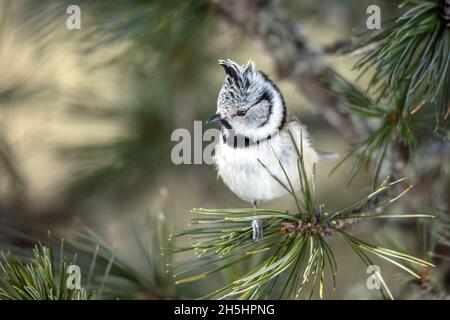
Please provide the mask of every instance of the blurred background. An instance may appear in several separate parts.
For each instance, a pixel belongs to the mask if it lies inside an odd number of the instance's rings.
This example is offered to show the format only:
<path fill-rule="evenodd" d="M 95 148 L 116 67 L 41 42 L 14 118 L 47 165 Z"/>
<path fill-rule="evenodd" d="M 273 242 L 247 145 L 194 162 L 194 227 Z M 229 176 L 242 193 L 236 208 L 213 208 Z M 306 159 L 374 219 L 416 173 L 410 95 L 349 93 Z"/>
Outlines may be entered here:
<path fill-rule="evenodd" d="M 271 52 L 266 49 L 259 38 L 226 16 L 219 1 L 195 0 L 69 1 L 16 1 L 0 0 L 0 219 L 3 224 L 61 233 L 81 225 L 94 231 L 126 261 L 138 269 L 145 264 L 132 238 L 137 231 L 147 243 L 162 221 L 171 232 L 187 228 L 190 210 L 195 207 L 212 208 L 230 208 L 248 206 L 229 191 L 218 178 L 212 165 L 174 165 L 169 157 L 176 142 L 171 142 L 171 132 L 178 128 L 187 128 L 193 135 L 193 121 L 205 121 L 215 110 L 217 95 L 224 78 L 224 72 L 217 63 L 218 58 L 230 58 L 244 65 L 250 58 L 279 85 L 288 107 L 308 128 L 317 149 L 346 155 L 352 141 L 327 122 L 320 109 L 291 80 L 280 77 Z M 381 5 L 383 21 L 392 13 L 395 3 L 370 0 L 275 1 L 275 5 L 283 10 L 286 20 L 298 26 L 310 47 L 323 54 L 322 59 L 348 80 L 354 81 L 358 74 L 350 71 L 357 57 L 337 56 L 335 49 L 359 32 L 367 19 L 366 8 L 371 4 Z M 332 159 L 318 167 L 318 199 L 330 209 L 340 208 L 370 191 L 370 176 L 362 174 L 347 188 L 343 185 L 352 163 L 346 163 L 330 177 L 330 171 L 338 161 Z M 332 299 L 379 298 L 378 292 L 367 289 L 365 268 L 350 250 L 337 240 L 333 242 L 340 266 L 336 291 L 328 290 L 326 297 Z M 358 226 L 357 233 L 370 240 L 393 241 L 401 239 L 406 248 L 420 256 L 422 249 L 416 226 L 370 221 Z M 210 280 L 174 288 L 171 279 L 160 282 L 155 280 L 126 297 L 151 298 L 195 297 L 228 281 L 230 274 Z M 381 265 L 383 274 L 395 292 L 403 297 L 415 297 L 415 289 L 405 285 L 394 269 Z M 74 4 L 81 8 L 81 29 L 70 30 L 66 27 L 67 7 Z M 295 204 L 287 197 L 268 203 L 265 207 L 292 210 Z M 360 88 L 366 88 L 366 76 L 353 83 Z M 444 288 L 448 282 L 444 271 L 439 277 Z M 180 261 L 190 254 L 174 257 Z M 8 242 L 15 237 L 8 233 Z M 150 277 L 150 270 L 141 272 Z"/>

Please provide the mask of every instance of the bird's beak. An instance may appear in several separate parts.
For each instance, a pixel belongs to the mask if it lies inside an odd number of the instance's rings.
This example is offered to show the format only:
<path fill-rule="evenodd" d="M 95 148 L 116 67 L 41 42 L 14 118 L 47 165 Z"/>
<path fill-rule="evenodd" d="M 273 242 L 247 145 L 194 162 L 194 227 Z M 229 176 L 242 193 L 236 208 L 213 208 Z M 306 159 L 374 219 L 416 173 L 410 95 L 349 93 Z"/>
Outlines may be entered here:
<path fill-rule="evenodd" d="M 208 124 L 222 120 L 222 116 L 218 113 L 209 118 L 206 122 L 206 124 Z"/>

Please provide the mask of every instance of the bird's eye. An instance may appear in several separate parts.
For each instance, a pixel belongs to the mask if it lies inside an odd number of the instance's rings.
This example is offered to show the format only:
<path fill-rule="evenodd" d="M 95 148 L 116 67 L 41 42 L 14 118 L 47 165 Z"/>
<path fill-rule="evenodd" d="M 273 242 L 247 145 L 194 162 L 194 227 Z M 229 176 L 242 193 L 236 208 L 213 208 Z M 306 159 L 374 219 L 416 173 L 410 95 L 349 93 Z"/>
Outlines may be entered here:
<path fill-rule="evenodd" d="M 242 110 L 240 111 L 239 111 L 235 114 L 238 116 L 245 116 L 247 112 L 246 110 Z"/>

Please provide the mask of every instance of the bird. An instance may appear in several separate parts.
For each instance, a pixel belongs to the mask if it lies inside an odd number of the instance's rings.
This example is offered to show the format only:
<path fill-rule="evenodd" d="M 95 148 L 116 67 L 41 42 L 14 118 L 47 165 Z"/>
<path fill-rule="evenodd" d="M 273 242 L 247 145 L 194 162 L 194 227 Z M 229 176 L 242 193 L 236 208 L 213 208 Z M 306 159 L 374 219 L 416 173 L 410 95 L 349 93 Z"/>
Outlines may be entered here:
<path fill-rule="evenodd" d="M 242 200 L 251 204 L 256 209 L 260 204 L 285 195 L 288 191 L 279 183 L 288 184 L 283 168 L 296 191 L 302 189 L 297 164 L 298 154 L 293 143 L 294 140 L 298 149 L 301 147 L 306 174 L 310 177 L 312 173 L 314 164 L 318 162 L 320 155 L 314 148 L 306 128 L 292 113 L 288 112 L 282 93 L 275 83 L 263 72 L 257 69 L 256 64 L 251 60 L 245 65 L 241 65 L 229 59 L 225 60 L 219 59 L 219 64 L 224 68 L 225 74 L 224 82 L 218 94 L 216 113 L 206 121 L 207 125 L 219 121 L 221 129 L 221 137 L 216 145 L 213 160 L 218 175 L 229 189 Z M 263 237 L 263 225 L 261 221 L 255 218 L 252 222 L 252 238 L 255 242 Z"/>

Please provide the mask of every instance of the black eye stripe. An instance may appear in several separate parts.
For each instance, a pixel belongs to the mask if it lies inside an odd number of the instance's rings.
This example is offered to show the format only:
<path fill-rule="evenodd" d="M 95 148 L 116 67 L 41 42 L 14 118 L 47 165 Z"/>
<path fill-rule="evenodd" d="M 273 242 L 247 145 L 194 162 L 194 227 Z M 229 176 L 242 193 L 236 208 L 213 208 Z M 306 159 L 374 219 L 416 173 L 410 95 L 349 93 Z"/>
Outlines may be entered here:
<path fill-rule="evenodd" d="M 272 94 L 267 91 L 264 91 L 257 100 L 256 102 L 251 105 L 248 109 L 244 110 L 240 110 L 236 112 L 233 116 L 245 116 L 248 111 L 255 106 L 264 100 L 268 101 L 270 104 L 270 108 L 273 106 L 271 105 L 272 99 Z"/>
<path fill-rule="evenodd" d="M 258 104 L 264 100 L 265 100 L 264 97 L 262 97 L 258 99 L 252 106 L 254 106 Z"/>
<path fill-rule="evenodd" d="M 264 100 L 268 100 L 266 101 L 271 102 L 272 97 L 270 93 L 269 95 L 269 92 L 265 91 L 263 93 L 253 105 L 254 106 L 258 104 Z"/>

